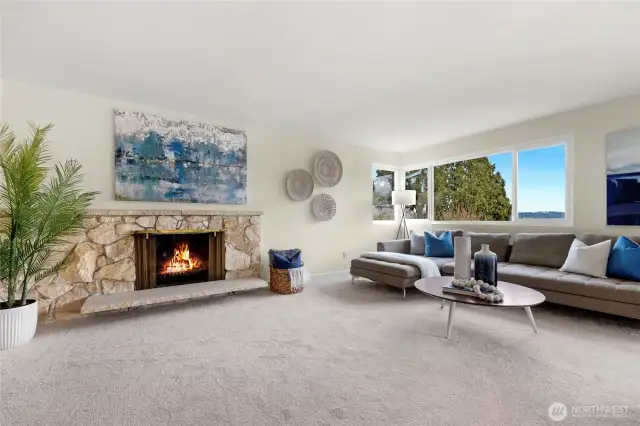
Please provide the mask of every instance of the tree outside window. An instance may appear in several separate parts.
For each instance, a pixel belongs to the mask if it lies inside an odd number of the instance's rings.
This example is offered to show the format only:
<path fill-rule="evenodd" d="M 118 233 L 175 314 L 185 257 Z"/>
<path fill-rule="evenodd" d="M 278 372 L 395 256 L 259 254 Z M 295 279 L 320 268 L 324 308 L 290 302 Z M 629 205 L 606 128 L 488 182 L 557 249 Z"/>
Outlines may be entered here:
<path fill-rule="evenodd" d="M 408 219 L 428 219 L 428 168 L 424 168 L 405 172 L 405 189 L 416 191 L 416 206 L 405 206 L 405 214 Z"/>
<path fill-rule="evenodd" d="M 372 186 L 373 201 L 372 205 L 373 209 L 373 220 L 394 220 L 394 207 L 392 204 L 392 192 L 395 187 L 395 172 L 391 170 L 385 170 L 374 167 L 372 171 Z"/>
<path fill-rule="evenodd" d="M 506 167 L 500 172 L 497 167 L 502 164 L 512 164 L 512 153 L 497 155 L 450 163 L 434 167 L 434 190 L 435 220 L 442 221 L 509 221 L 512 217 L 512 205 L 507 188 L 509 187 L 502 173 L 510 173 Z M 512 176 L 508 176 L 509 183 Z"/>

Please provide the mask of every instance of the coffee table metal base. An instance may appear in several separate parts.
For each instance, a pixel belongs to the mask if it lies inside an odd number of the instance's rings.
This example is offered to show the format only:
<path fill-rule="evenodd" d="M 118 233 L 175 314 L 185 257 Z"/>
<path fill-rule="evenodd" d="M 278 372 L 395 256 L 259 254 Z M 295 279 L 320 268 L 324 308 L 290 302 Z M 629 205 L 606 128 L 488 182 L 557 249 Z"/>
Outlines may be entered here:
<path fill-rule="evenodd" d="M 449 312 L 447 325 L 446 332 L 446 339 L 449 339 L 451 334 L 455 312 L 456 306 L 456 301 L 449 301 Z M 526 306 L 524 309 L 526 313 L 530 323 L 536 335 L 538 331 L 530 306 Z M 441 309 L 444 305 L 444 300 L 441 299 Z"/>

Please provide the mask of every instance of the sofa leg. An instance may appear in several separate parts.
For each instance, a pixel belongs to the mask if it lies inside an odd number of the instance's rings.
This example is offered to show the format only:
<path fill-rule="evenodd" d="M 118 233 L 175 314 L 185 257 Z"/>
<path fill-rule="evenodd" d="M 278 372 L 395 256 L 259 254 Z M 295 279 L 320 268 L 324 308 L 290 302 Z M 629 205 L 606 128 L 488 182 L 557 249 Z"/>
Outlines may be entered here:
<path fill-rule="evenodd" d="M 403 289 L 403 298 L 407 299 L 406 298 L 406 289 Z"/>
<path fill-rule="evenodd" d="M 355 276 L 352 275 L 351 279 L 351 283 L 352 285 L 355 284 Z"/>
<path fill-rule="evenodd" d="M 441 309 L 445 308 L 444 307 L 445 302 L 444 299 L 441 299 Z"/>

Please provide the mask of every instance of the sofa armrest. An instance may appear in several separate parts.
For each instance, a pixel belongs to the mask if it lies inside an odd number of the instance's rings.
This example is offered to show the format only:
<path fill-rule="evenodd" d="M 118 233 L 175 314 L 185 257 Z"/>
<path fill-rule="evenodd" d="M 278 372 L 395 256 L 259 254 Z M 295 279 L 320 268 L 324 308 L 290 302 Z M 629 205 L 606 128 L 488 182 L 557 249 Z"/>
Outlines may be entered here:
<path fill-rule="evenodd" d="M 410 239 L 401 239 L 403 240 L 398 240 L 382 241 L 377 243 L 377 251 L 382 252 L 391 252 L 409 254 L 410 252 Z"/>

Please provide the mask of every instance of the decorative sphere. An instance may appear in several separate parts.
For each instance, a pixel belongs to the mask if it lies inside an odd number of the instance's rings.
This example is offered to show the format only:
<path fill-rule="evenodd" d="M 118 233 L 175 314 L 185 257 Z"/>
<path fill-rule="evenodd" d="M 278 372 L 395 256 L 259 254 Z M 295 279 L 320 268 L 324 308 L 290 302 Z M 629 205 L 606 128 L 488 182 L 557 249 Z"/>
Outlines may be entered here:
<path fill-rule="evenodd" d="M 486 300 L 490 302 L 493 302 L 494 300 L 494 296 L 491 294 L 487 294 L 486 296 Z"/>
<path fill-rule="evenodd" d="M 489 285 L 489 290 L 491 291 L 495 291 L 496 289 L 496 287 L 492 285 Z"/>
<path fill-rule="evenodd" d="M 481 286 L 483 289 L 487 289 L 489 286 L 489 284 L 487 283 L 482 282 L 481 285 Z"/>

